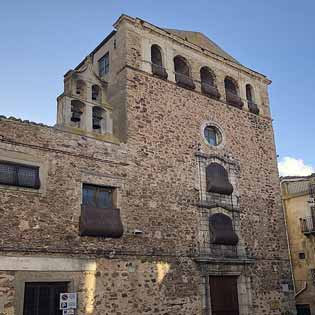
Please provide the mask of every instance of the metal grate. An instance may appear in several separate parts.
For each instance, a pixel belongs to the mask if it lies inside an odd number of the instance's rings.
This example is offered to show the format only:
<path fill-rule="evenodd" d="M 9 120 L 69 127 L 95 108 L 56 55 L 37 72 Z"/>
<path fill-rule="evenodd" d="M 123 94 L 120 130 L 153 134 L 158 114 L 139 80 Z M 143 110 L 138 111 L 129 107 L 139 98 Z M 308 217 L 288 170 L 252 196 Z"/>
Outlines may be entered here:
<path fill-rule="evenodd" d="M 39 167 L 19 164 L 4 161 L 0 161 L 0 184 L 7 185 L 23 187 L 39 189 L 40 188 L 39 171 Z"/>
<path fill-rule="evenodd" d="M 68 282 L 26 282 L 25 285 L 23 315 L 62 315 L 62 311 L 59 308 L 59 299 L 60 293 L 67 292 Z"/>

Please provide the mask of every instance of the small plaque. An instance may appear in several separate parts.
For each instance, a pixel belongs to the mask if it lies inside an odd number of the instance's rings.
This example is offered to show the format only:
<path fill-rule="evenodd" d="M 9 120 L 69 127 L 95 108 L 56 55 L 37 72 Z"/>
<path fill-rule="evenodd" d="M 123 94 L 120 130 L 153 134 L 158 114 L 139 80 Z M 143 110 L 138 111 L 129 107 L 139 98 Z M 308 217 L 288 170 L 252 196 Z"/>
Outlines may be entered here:
<path fill-rule="evenodd" d="M 77 293 L 60 293 L 60 310 L 64 310 L 75 309 L 77 308 Z M 70 313 L 69 313 L 67 314 L 72 314 Z"/>

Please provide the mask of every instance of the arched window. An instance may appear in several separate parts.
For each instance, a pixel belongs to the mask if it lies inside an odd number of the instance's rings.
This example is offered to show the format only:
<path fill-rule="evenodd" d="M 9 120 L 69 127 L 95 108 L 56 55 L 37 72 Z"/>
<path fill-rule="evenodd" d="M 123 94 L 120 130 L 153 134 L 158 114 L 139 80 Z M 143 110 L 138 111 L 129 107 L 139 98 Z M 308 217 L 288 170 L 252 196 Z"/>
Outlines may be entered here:
<path fill-rule="evenodd" d="M 97 102 L 101 102 L 101 88 L 97 85 L 93 85 L 92 88 L 92 100 Z"/>
<path fill-rule="evenodd" d="M 82 80 L 77 80 L 76 83 L 76 94 L 80 96 L 80 98 L 85 98 L 86 86 L 85 82 Z"/>
<path fill-rule="evenodd" d="M 155 75 L 162 78 L 163 79 L 167 79 L 168 75 L 164 67 L 163 68 L 163 63 L 161 49 L 158 45 L 155 44 L 151 46 L 151 55 L 152 73 Z"/>
<path fill-rule="evenodd" d="M 236 95 L 238 95 L 237 88 L 236 84 L 233 79 L 227 77 L 226 79 L 225 77 L 224 85 L 225 83 L 225 88 L 226 92 L 232 93 Z"/>
<path fill-rule="evenodd" d="M 254 102 L 253 93 L 253 89 L 251 85 L 249 84 L 247 84 L 246 87 L 246 97 L 249 102 Z"/>
<path fill-rule="evenodd" d="M 106 113 L 104 109 L 98 106 L 94 106 L 92 111 L 92 115 L 93 123 L 92 121 L 93 130 L 99 132 L 99 133 L 103 133 L 105 132 L 106 122 Z"/>
<path fill-rule="evenodd" d="M 185 58 L 181 56 L 176 56 L 174 59 L 174 66 L 175 72 L 176 74 L 180 74 L 186 76 L 186 77 L 190 77 L 190 71 L 189 66 Z"/>
<path fill-rule="evenodd" d="M 230 217 L 222 213 L 217 213 L 210 216 L 209 221 L 210 241 L 212 244 L 225 245 L 230 245 L 234 246 L 238 244 L 239 239 L 233 228 L 233 223 Z"/>
<path fill-rule="evenodd" d="M 226 100 L 228 104 L 238 108 L 240 109 L 243 107 L 243 103 L 241 99 L 238 94 L 238 89 L 237 84 L 234 79 L 230 78 L 231 77 L 226 77 L 224 81 L 225 87 L 226 96 Z"/>
<path fill-rule="evenodd" d="M 151 46 L 151 60 L 152 64 L 154 64 L 161 67 L 163 66 L 162 59 L 161 48 L 157 45 L 155 44 Z"/>
<path fill-rule="evenodd" d="M 221 165 L 217 163 L 212 163 L 207 166 L 206 171 L 206 180 L 207 192 L 218 193 L 220 194 L 231 195 L 233 191 L 233 187 L 229 181 L 228 174 L 225 168 Z"/>
<path fill-rule="evenodd" d="M 255 104 L 255 99 L 253 87 L 249 84 L 247 84 L 246 87 L 246 97 L 248 105 L 249 111 L 253 113 L 258 115 L 259 113 L 259 109 L 256 103 Z"/>
<path fill-rule="evenodd" d="M 207 67 L 202 67 L 200 70 L 201 88 L 202 92 L 210 97 L 218 99 L 220 98 L 220 95 L 217 88 L 216 89 L 214 75 L 211 70 Z"/>
<path fill-rule="evenodd" d="M 190 69 L 188 63 L 184 57 L 180 56 L 176 56 L 174 59 L 174 63 L 175 77 L 176 83 L 180 86 L 191 89 L 195 89 L 195 85 L 193 81 L 190 76 Z"/>
<path fill-rule="evenodd" d="M 201 82 L 209 85 L 214 86 L 214 77 L 211 71 L 208 67 L 202 67 L 200 70 L 200 74 Z"/>
<path fill-rule="evenodd" d="M 71 122 L 76 123 L 74 124 L 78 127 L 80 127 L 81 117 L 84 111 L 85 104 L 82 102 L 78 100 L 72 100 L 71 103 L 71 119 L 70 117 Z"/>

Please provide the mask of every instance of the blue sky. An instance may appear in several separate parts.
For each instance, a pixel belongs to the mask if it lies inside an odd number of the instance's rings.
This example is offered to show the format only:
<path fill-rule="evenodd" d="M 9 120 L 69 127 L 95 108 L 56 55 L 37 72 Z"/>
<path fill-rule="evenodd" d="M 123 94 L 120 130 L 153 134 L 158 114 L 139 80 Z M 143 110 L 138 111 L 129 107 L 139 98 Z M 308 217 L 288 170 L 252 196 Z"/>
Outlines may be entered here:
<path fill-rule="evenodd" d="M 56 108 L 56 98 L 62 91 L 64 73 L 78 64 L 112 29 L 112 25 L 121 13 L 142 18 L 158 26 L 199 31 L 204 33 L 243 64 L 268 76 L 273 82 L 270 87 L 270 98 L 274 124 L 276 142 L 279 158 L 284 164 L 286 156 L 302 160 L 298 167 L 310 166 L 307 172 L 314 170 L 315 162 L 314 136 L 315 98 L 315 43 L 314 39 L 315 25 L 315 2 L 311 0 L 267 0 L 261 1 L 239 0 L 214 1 L 204 0 L 187 1 L 143 0 L 136 1 L 108 0 L 56 0 L 52 1 L 26 0 L 0 1 L 0 36 L 1 40 L 0 61 L 0 114 L 51 124 L 55 124 Z"/>

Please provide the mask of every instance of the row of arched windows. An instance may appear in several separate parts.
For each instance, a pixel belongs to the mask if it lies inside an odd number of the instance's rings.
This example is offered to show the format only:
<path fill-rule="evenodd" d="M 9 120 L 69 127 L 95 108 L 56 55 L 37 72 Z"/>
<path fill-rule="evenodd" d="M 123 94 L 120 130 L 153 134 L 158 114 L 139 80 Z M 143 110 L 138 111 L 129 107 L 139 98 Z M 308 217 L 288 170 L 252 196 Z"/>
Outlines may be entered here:
<path fill-rule="evenodd" d="M 82 99 L 87 99 L 87 88 L 86 83 L 82 80 L 78 79 L 80 80 L 76 80 L 75 93 L 77 95 Z M 90 94 L 91 100 L 96 102 L 101 103 L 101 89 L 99 85 L 93 84 L 91 90 L 91 96 Z"/>
<path fill-rule="evenodd" d="M 106 117 L 106 112 L 102 107 L 98 106 L 94 106 L 92 109 L 92 126 L 93 130 L 99 132 L 103 133 L 105 131 Z M 71 119 L 70 117 L 71 122 L 73 122 L 76 127 L 80 128 L 81 126 L 81 122 L 85 109 L 85 104 L 82 102 L 78 100 L 72 100 L 71 103 Z"/>
<path fill-rule="evenodd" d="M 190 66 L 188 62 L 184 57 L 177 55 L 174 59 L 175 80 L 178 85 L 193 90 L 196 88 L 194 81 L 192 78 Z M 200 70 L 201 89 L 202 93 L 212 98 L 220 100 L 221 96 L 217 88 L 215 81 L 215 74 L 209 67 L 204 66 Z M 232 77 L 227 76 L 224 81 L 226 98 L 226 102 L 231 105 L 241 109 L 244 105 L 242 100 L 239 95 L 239 90 L 237 82 Z M 161 48 L 155 44 L 151 46 L 151 55 L 152 73 L 166 80 L 168 76 L 163 64 L 163 60 Z M 255 102 L 254 89 L 250 84 L 246 84 L 246 97 L 249 109 L 252 113 L 258 114 L 259 110 Z"/>

